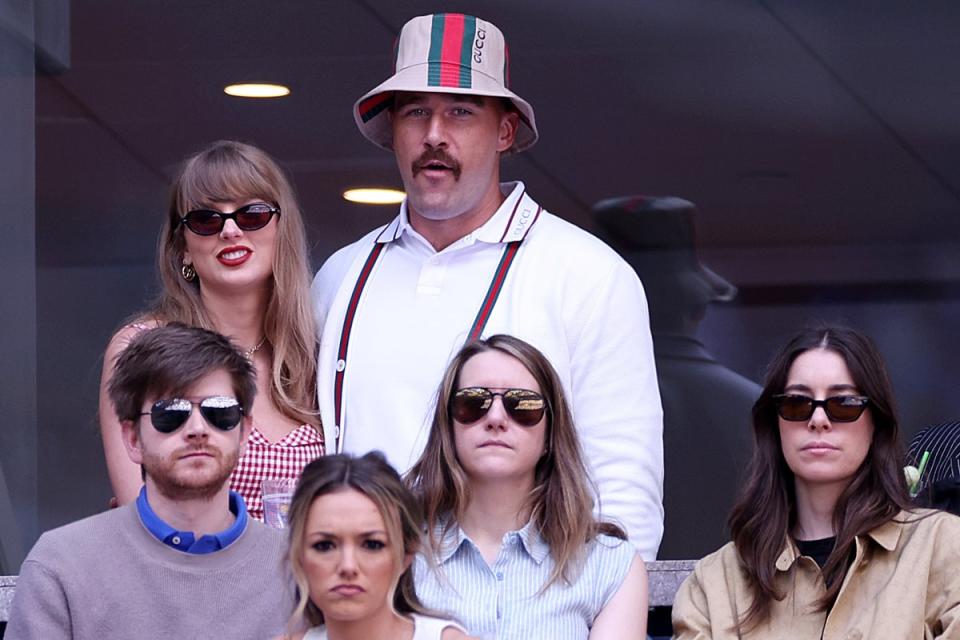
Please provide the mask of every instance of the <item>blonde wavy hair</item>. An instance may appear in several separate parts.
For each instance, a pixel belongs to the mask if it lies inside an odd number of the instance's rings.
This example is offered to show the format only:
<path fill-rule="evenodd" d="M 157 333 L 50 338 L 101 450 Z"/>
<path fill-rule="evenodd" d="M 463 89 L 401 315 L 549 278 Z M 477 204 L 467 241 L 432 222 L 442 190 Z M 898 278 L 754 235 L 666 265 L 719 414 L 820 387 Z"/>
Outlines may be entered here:
<path fill-rule="evenodd" d="M 138 320 L 153 320 L 161 324 L 176 322 L 216 330 L 201 300 L 199 279 L 188 282 L 181 275 L 185 245 L 183 225 L 179 222 L 186 212 L 218 202 L 260 199 L 278 206 L 282 212 L 277 218 L 277 244 L 273 262 L 272 290 L 263 321 L 264 335 L 273 351 L 270 392 L 272 401 L 285 416 L 304 423 L 317 424 L 316 393 L 316 362 L 317 340 L 310 300 L 310 273 L 304 223 L 292 186 L 275 160 L 259 148 L 241 142 L 221 140 L 213 143 L 185 160 L 172 186 L 166 219 L 158 240 L 158 270 L 162 288 L 150 311 L 139 316 Z"/>
<path fill-rule="evenodd" d="M 375 504 L 384 522 L 390 551 L 393 557 L 396 569 L 393 585 L 387 598 L 394 612 L 401 615 L 415 613 L 431 616 L 438 615 L 422 606 L 415 592 L 412 566 L 404 567 L 404 561 L 420 551 L 422 514 L 418 501 L 405 486 L 397 473 L 380 452 L 375 451 L 358 458 L 344 453 L 325 456 L 312 461 L 303 471 L 292 499 L 288 513 L 289 533 L 289 561 L 296 584 L 298 601 L 290 621 L 290 627 L 297 628 L 304 620 L 313 627 L 324 623 L 323 613 L 309 598 L 309 583 L 303 565 L 304 542 L 309 511 L 314 501 L 324 495 L 348 489 L 354 490 L 366 496 Z"/>
<path fill-rule="evenodd" d="M 459 375 L 466 362 L 482 352 L 500 352 L 516 359 L 533 375 L 547 404 L 546 452 L 536 464 L 534 487 L 523 507 L 549 547 L 555 565 L 542 591 L 560 580 L 569 585 L 576 579 L 588 544 L 602 533 L 626 540 L 626 534 L 618 525 L 592 518 L 595 489 L 590 481 L 572 416 L 556 371 L 543 354 L 533 346 L 513 336 L 499 334 L 465 345 L 451 361 L 440 384 L 431 429 L 424 452 L 406 476 L 406 482 L 423 502 L 429 547 L 434 558 L 438 555 L 442 540 L 463 516 L 470 501 L 470 479 L 456 455 L 454 433 L 455 425 L 449 409 L 452 397 L 459 387 Z"/>

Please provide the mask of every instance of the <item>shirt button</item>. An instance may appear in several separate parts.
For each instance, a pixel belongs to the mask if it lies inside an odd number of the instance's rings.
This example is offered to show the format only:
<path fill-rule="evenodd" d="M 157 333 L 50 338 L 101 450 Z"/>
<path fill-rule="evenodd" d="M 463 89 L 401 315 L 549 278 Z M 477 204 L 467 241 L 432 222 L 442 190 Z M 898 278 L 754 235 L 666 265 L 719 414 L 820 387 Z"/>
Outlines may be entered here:
<path fill-rule="evenodd" d="M 174 536 L 171 541 L 175 545 L 179 545 L 181 542 L 181 538 L 178 536 Z"/>
<path fill-rule="evenodd" d="M 497 580 L 499 581 L 503 581 L 504 577 L 504 574 L 501 572 L 497 572 L 496 575 Z"/>

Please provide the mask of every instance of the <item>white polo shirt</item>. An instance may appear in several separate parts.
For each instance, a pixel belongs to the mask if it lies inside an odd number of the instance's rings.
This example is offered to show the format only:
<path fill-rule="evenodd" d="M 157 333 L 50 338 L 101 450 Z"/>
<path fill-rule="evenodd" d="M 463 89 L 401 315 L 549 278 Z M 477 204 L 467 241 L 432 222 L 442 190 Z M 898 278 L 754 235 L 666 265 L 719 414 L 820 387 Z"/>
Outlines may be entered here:
<path fill-rule="evenodd" d="M 662 484 L 663 480 L 662 417 L 645 294 L 633 269 L 602 241 L 571 224 L 538 208 L 519 182 L 501 185 L 507 199 L 485 225 L 438 252 L 409 225 L 405 201 L 396 220 L 333 254 L 317 274 L 312 289 L 320 337 L 318 395 L 327 449 L 359 454 L 380 449 L 401 474 L 411 467 L 425 446 L 439 383 L 447 364 L 464 343 L 493 278 L 507 242 L 524 238 L 482 336 L 504 333 L 526 340 L 544 353 L 558 372 L 569 400 L 588 464 L 600 495 L 600 516 L 620 521 L 645 560 L 654 560 L 663 532 Z M 344 369 L 340 439 L 334 420 L 334 384 L 343 325 L 351 295 L 375 242 L 386 245 L 368 277 L 354 317 Z"/>

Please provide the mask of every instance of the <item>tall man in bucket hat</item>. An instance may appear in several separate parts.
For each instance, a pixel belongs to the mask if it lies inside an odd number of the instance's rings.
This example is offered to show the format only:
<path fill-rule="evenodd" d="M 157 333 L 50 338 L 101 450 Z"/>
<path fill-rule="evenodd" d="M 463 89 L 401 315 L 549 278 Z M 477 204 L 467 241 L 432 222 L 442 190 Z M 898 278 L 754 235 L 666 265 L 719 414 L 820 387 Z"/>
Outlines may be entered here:
<path fill-rule="evenodd" d="M 532 147 L 538 135 L 532 106 L 507 88 L 507 47 L 498 27 L 474 16 L 437 14 L 413 18 L 403 27 L 397 44 L 395 74 L 358 100 L 354 108 L 355 121 L 364 137 L 395 154 L 407 196 L 396 219 L 330 256 L 314 280 L 313 291 L 321 339 L 317 388 L 326 440 L 331 449 L 358 453 L 380 448 L 400 471 L 408 469 L 421 453 L 426 440 L 433 400 L 445 366 L 465 341 L 497 333 L 512 334 L 540 348 L 557 369 L 570 400 L 585 454 L 598 489 L 600 515 L 624 523 L 633 543 L 648 561 L 655 557 L 663 531 L 662 484 L 662 418 L 645 295 L 637 275 L 613 250 L 587 233 L 542 209 L 519 182 L 500 184 L 500 157 Z"/>

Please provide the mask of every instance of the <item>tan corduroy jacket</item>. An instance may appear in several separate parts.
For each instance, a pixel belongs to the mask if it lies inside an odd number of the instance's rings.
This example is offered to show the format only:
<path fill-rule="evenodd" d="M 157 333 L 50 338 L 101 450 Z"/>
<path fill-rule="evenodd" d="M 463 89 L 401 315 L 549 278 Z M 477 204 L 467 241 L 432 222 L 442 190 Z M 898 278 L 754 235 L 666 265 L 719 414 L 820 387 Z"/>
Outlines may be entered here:
<path fill-rule="evenodd" d="M 782 601 L 773 601 L 769 620 L 743 634 L 734 628 L 734 622 L 748 609 L 751 597 L 733 542 L 699 561 L 693 572 L 680 587 L 673 608 L 674 638 L 685 640 L 719 639 L 809 640 L 897 640 L 960 639 L 960 517 L 945 513 L 920 510 L 910 513 L 902 511 L 897 518 L 856 539 L 856 555 L 830 612 L 814 611 L 813 603 L 825 593 L 818 566 L 810 557 L 800 556 L 793 542 L 789 540 L 777 561 L 777 587 L 787 595 Z"/>

